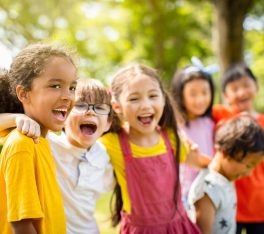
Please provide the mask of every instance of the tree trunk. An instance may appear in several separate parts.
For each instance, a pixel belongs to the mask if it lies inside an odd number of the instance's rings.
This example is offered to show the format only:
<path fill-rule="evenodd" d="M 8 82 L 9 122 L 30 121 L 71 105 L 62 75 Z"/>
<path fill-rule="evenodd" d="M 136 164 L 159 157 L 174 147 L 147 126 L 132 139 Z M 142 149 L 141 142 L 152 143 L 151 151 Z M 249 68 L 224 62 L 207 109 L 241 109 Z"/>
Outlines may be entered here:
<path fill-rule="evenodd" d="M 213 4 L 215 8 L 215 21 L 213 37 L 214 45 L 221 70 L 223 72 L 226 68 L 235 63 L 242 62 L 243 60 L 243 22 L 248 11 L 253 4 L 254 0 L 212 0 Z"/>

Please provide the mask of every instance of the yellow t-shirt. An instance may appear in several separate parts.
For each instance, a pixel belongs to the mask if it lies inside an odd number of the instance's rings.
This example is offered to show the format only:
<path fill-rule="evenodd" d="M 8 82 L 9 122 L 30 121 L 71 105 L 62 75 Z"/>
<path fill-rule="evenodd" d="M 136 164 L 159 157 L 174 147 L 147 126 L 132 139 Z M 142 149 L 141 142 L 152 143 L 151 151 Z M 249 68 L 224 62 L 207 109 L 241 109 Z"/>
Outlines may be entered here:
<path fill-rule="evenodd" d="M 121 186 L 123 205 L 123 210 L 130 214 L 131 206 L 130 199 L 128 194 L 128 190 L 126 181 L 125 168 L 124 159 L 119 141 L 118 135 L 115 133 L 108 133 L 104 135 L 98 140 L 105 146 L 110 157 L 110 159 L 116 174 L 118 183 Z M 134 144 L 130 142 L 130 146 L 134 157 L 152 157 L 155 155 L 159 155 L 164 153 L 168 150 L 163 139 L 160 135 L 160 139 L 158 144 L 152 147 L 148 148 L 141 147 Z M 185 162 L 187 154 L 189 150 L 188 146 L 185 141 L 181 139 L 180 162 Z M 173 131 L 168 131 L 167 133 L 173 149 L 175 150 L 176 148 L 175 135 L 174 137 Z"/>
<path fill-rule="evenodd" d="M 33 140 L 23 135 L 14 129 L 5 139 L 0 158 L 0 196 L 1 200 L 0 205 L 0 229 L 2 234 L 11 234 L 12 230 L 10 222 L 18 221 L 32 218 L 37 219 L 37 232 L 42 234 L 62 234 L 66 233 L 66 225 L 62 199 L 60 191 L 56 180 L 55 167 L 48 141 L 44 138 L 40 138 L 39 144 L 34 144 Z"/>

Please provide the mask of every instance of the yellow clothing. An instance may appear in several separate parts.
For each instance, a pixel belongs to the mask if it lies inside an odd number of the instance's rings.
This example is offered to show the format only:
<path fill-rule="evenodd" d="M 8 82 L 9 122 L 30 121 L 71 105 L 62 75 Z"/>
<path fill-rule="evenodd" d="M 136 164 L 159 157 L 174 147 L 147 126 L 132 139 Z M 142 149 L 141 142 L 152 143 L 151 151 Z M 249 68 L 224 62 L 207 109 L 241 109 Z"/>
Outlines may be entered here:
<path fill-rule="evenodd" d="M 6 136 L 10 131 L 10 129 L 6 129 L 8 130 L 4 130 L 0 131 L 0 153 L 1 151 L 1 150 L 3 146 L 3 142 Z"/>
<path fill-rule="evenodd" d="M 127 185 L 126 181 L 125 168 L 124 159 L 118 137 L 117 133 L 108 133 L 104 135 L 98 140 L 105 146 L 110 157 L 110 159 L 116 174 L 118 183 L 121 186 L 123 205 L 123 210 L 130 214 L 131 207 L 130 200 L 128 193 Z M 152 147 L 148 148 L 141 147 L 134 144 L 130 142 L 130 148 L 131 146 L 132 153 L 135 158 L 144 157 L 152 157 L 155 155 L 159 155 L 165 153 L 167 150 L 165 143 L 161 135 L 160 140 L 158 144 Z M 181 139 L 180 162 L 185 162 L 186 158 L 189 149 L 186 143 Z M 175 151 L 176 148 L 175 137 L 172 130 L 167 132 L 172 147 Z"/>
<path fill-rule="evenodd" d="M 37 232 L 43 234 L 62 234 L 66 233 L 66 225 L 64 212 L 61 194 L 56 180 L 55 167 L 48 141 L 44 138 L 40 138 L 39 144 L 34 144 L 33 140 L 23 135 L 14 129 L 5 139 L 0 158 L 0 196 L 1 200 L 0 205 L 0 229 L 2 234 L 13 234 L 10 222 L 18 221 L 31 218 L 36 219 L 37 225 Z"/>

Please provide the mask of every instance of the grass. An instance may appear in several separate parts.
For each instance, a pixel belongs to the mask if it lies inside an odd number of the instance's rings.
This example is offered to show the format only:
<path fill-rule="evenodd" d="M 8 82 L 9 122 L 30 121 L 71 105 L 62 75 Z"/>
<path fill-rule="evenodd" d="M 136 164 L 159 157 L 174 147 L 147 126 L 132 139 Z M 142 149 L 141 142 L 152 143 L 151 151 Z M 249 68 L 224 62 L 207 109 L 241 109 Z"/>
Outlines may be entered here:
<path fill-rule="evenodd" d="M 110 216 L 110 203 L 111 193 L 108 193 L 104 195 L 97 201 L 95 216 L 98 226 L 99 226 L 100 234 L 119 234 L 119 226 L 115 228 L 113 228 L 111 227 Z M 243 229 L 242 234 L 246 234 L 246 231 L 244 230 Z"/>
<path fill-rule="evenodd" d="M 98 226 L 99 226 L 100 234 L 119 234 L 119 226 L 115 228 L 111 227 L 110 212 L 110 203 L 111 193 L 108 193 L 104 195 L 97 201 L 96 208 L 95 216 Z"/>

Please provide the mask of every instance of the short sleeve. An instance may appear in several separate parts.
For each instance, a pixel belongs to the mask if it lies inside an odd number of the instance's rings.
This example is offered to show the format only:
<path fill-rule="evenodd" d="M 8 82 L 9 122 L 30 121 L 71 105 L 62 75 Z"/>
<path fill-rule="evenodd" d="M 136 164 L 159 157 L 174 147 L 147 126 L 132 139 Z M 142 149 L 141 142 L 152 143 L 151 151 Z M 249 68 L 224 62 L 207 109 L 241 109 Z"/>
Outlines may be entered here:
<path fill-rule="evenodd" d="M 214 205 L 215 209 L 219 209 L 219 208 L 221 205 L 223 198 L 222 190 L 220 186 L 211 182 L 211 181 L 206 178 L 205 178 L 203 186 L 204 186 L 204 193 L 208 195 L 208 196 L 211 200 Z"/>
<path fill-rule="evenodd" d="M 30 152 L 24 151 L 26 152 L 18 152 L 8 157 L 5 168 L 4 172 L 6 184 L 7 205 L 8 211 L 8 222 L 18 221 L 23 219 L 34 218 L 39 218 L 43 217 L 42 209 L 41 209 L 35 177 L 36 175 L 33 156 Z"/>

